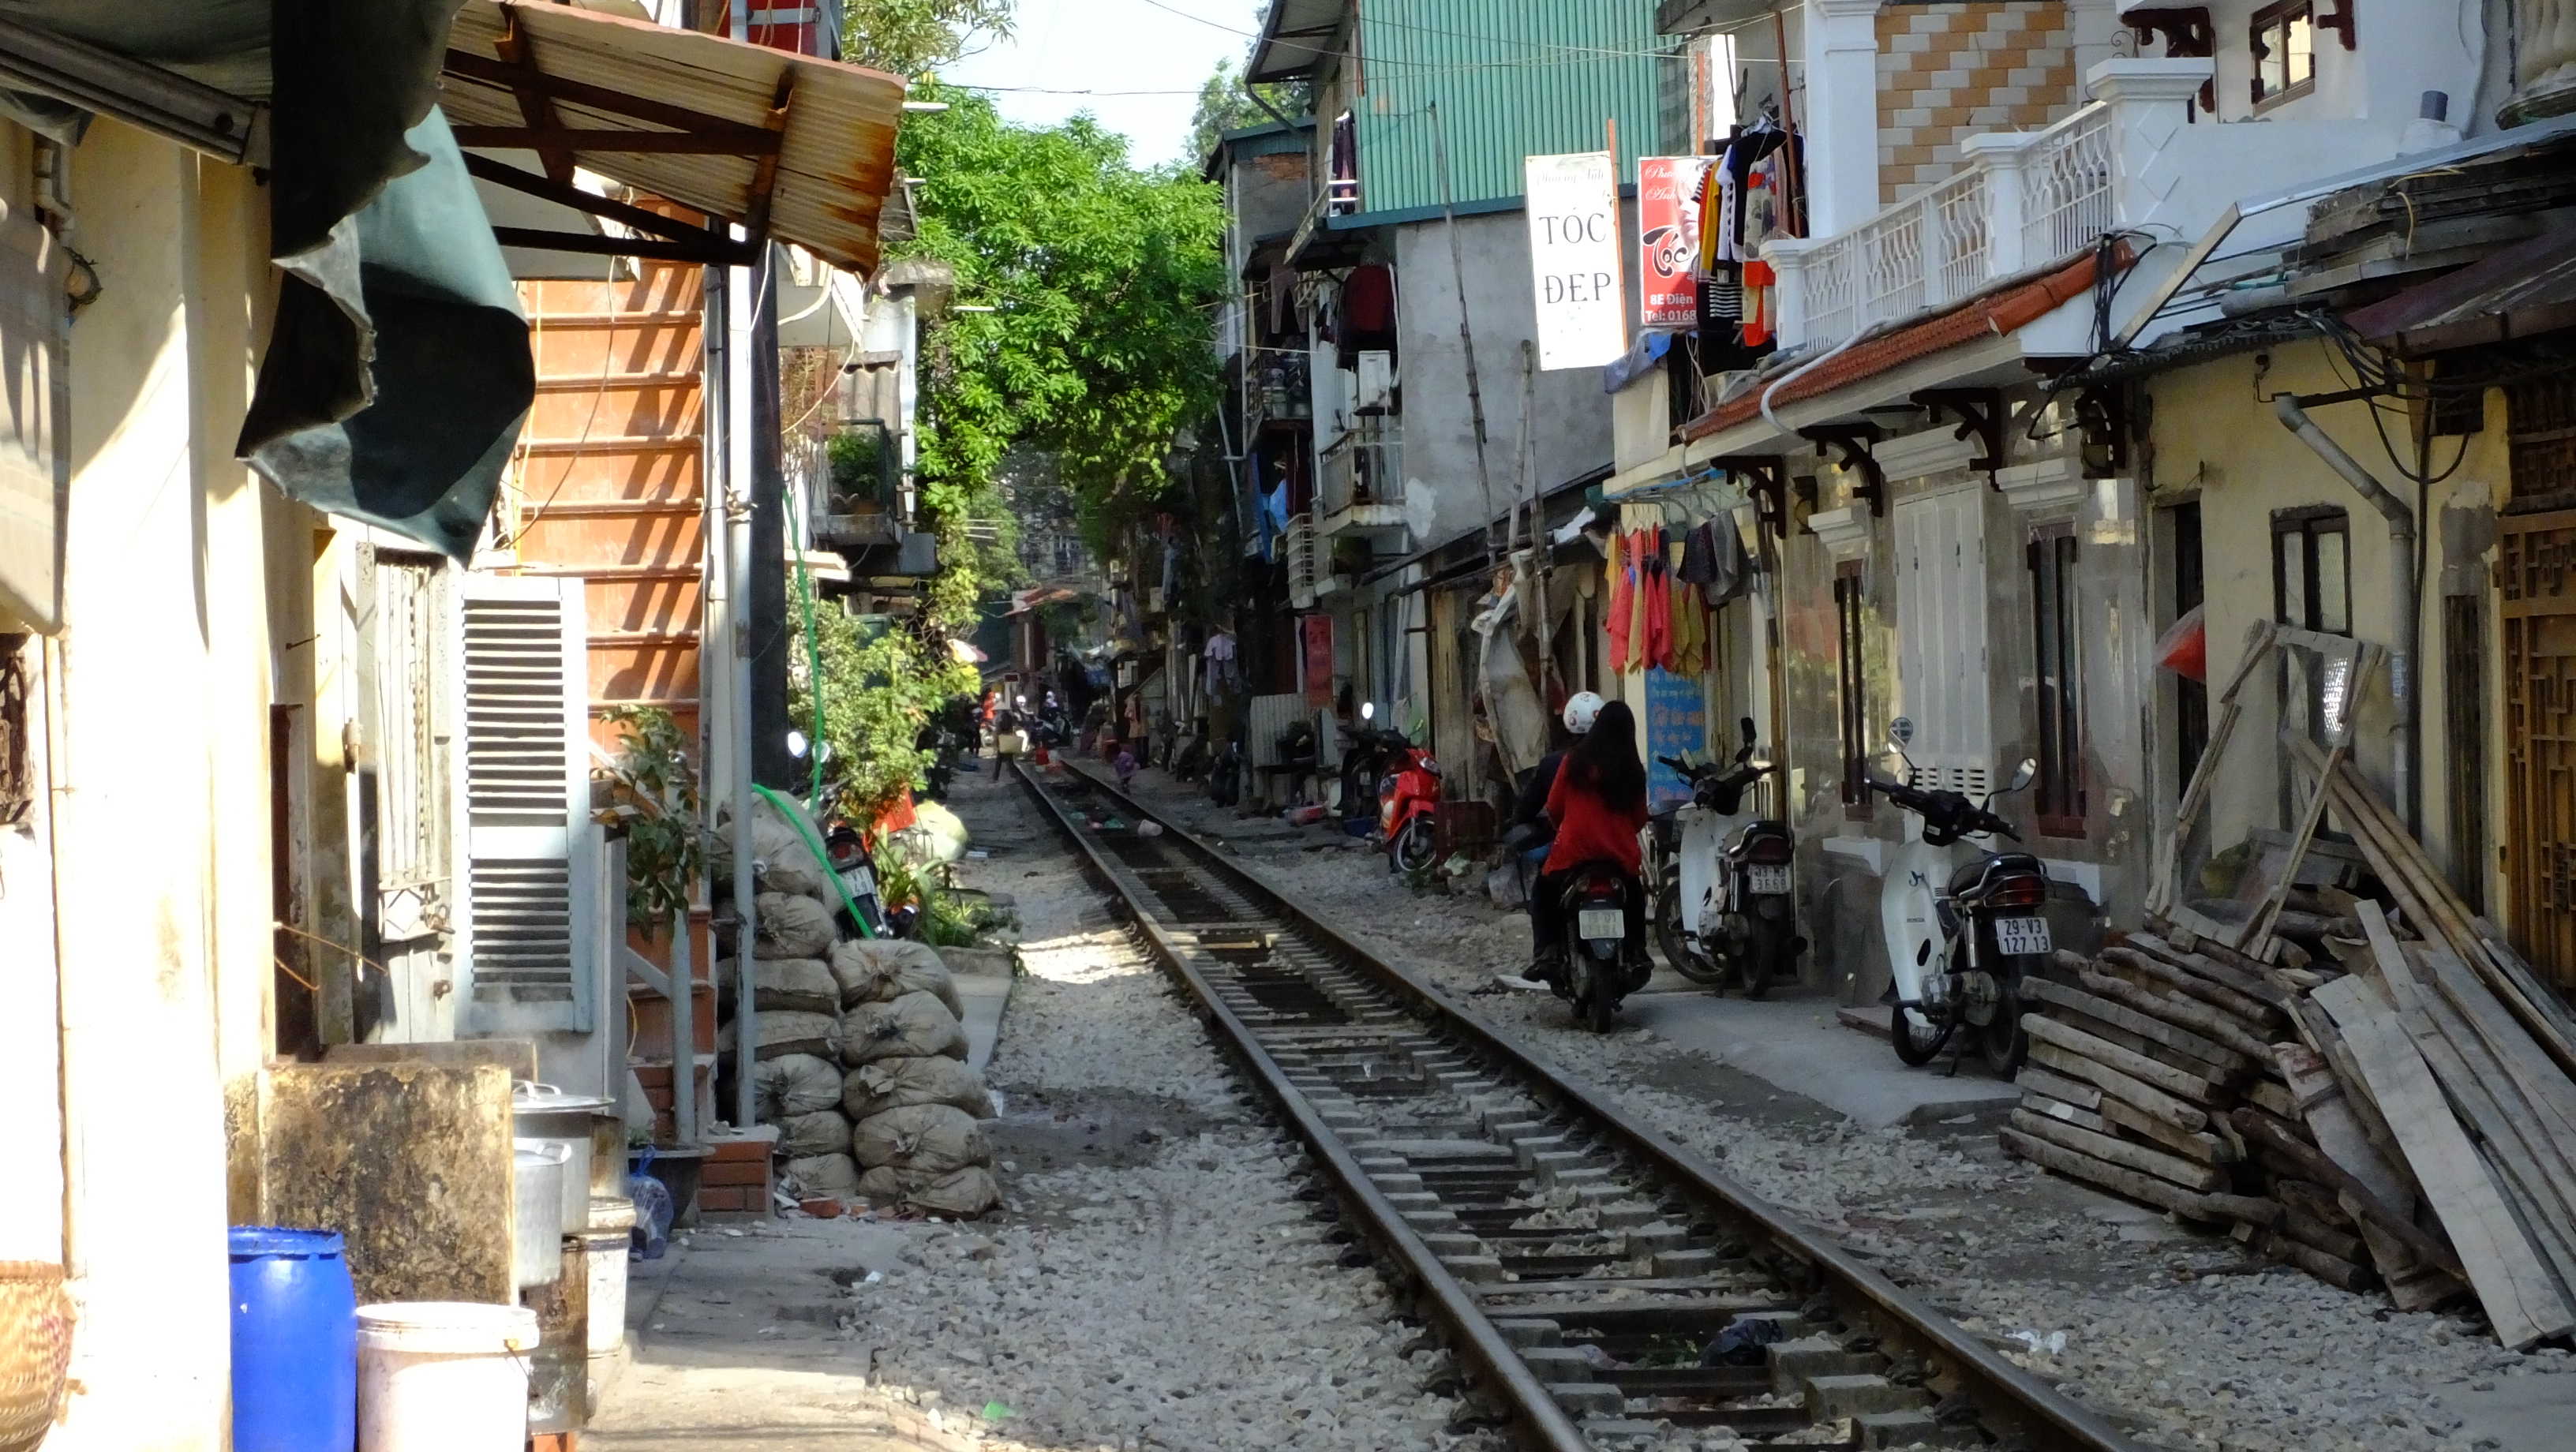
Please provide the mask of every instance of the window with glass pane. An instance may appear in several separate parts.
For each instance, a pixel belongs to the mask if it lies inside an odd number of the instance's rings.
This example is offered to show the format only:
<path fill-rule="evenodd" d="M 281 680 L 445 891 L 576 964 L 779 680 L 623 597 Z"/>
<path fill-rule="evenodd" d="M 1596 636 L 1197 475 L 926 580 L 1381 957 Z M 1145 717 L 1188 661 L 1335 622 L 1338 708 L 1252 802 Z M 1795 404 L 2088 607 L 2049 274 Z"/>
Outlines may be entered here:
<path fill-rule="evenodd" d="M 2257 12 L 2252 22 L 2250 44 L 2254 61 L 2253 100 L 2258 106 L 2280 101 L 2313 88 L 2314 26 L 2312 0 L 2293 0 L 2289 3 L 2271 5 Z"/>
<path fill-rule="evenodd" d="M 2279 623 L 2324 633 L 2351 634 L 2348 566 L 2348 520 L 2344 510 L 2327 505 L 2275 511 L 2273 517 L 2276 619 Z"/>

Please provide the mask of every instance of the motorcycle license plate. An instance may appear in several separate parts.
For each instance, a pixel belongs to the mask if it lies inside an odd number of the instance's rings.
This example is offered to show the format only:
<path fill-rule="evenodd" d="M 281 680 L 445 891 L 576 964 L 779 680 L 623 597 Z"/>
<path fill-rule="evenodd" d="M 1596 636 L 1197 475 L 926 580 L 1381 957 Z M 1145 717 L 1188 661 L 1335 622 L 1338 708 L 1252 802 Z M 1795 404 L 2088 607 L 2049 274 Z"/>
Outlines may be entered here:
<path fill-rule="evenodd" d="M 2038 917 L 1997 918 L 1995 927 L 1998 951 L 2008 955 L 2050 954 L 2054 948 L 2052 938 L 2046 919 Z"/>
<path fill-rule="evenodd" d="M 1757 895 L 1787 895 L 1792 889 L 1792 869 L 1786 865 L 1772 866 L 1750 866 L 1746 869 L 1748 892 Z"/>
<path fill-rule="evenodd" d="M 873 897 L 878 889 L 872 873 L 868 868 L 862 866 L 844 871 L 839 874 L 842 882 L 852 897 L 863 899 Z"/>
<path fill-rule="evenodd" d="M 1588 940 L 1621 939 L 1625 936 L 1625 913 L 1618 909 L 1587 908 L 1579 910 L 1577 920 L 1578 935 Z"/>

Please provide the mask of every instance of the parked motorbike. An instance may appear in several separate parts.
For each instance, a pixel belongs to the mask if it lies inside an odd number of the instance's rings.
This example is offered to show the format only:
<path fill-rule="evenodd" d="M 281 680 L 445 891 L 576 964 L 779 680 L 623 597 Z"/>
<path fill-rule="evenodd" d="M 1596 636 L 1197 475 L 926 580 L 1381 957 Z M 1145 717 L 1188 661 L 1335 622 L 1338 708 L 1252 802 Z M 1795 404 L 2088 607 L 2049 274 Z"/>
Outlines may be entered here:
<path fill-rule="evenodd" d="M 1374 784 L 1378 811 L 1379 840 L 1387 852 L 1391 871 L 1416 872 L 1429 867 L 1436 852 L 1436 812 L 1440 791 L 1440 774 L 1436 762 L 1398 731 L 1373 729 L 1374 702 L 1361 706 L 1362 723 L 1356 734 L 1378 763 Z"/>
<path fill-rule="evenodd" d="M 1666 960 L 1687 979 L 1722 988 L 1732 983 L 1754 999 L 1795 976 L 1795 961 L 1807 944 L 1796 932 L 1793 867 L 1794 839 L 1785 821 L 1743 818 L 1744 791 L 1780 767 L 1751 761 L 1755 746 L 1755 724 L 1747 717 L 1740 723 L 1742 744 L 1729 766 L 1697 765 L 1668 755 L 1657 759 L 1691 781 L 1693 802 L 1655 818 L 1650 826 L 1653 927 Z"/>
<path fill-rule="evenodd" d="M 1882 880 L 1882 925 L 1893 980 L 1891 1034 L 1897 1056 L 1910 1067 L 1926 1065 L 1963 1028 L 1973 1032 L 1984 1060 L 1999 1075 L 2017 1072 L 2029 1049 L 2022 1023 L 2021 982 L 2043 973 L 2054 946 L 2044 915 L 2049 880 L 2038 858 L 2028 853 L 1984 851 L 1959 845 L 1968 837 L 2019 837 L 1990 807 L 1997 796 L 2027 788 L 2036 773 L 2036 761 L 2025 758 L 2007 786 L 1976 802 L 1959 792 L 1920 789 L 1872 774 L 1867 784 L 1922 820 L 1920 838 L 1898 847 Z M 1899 732 L 1888 746 L 1910 769 Z"/>
<path fill-rule="evenodd" d="M 1560 900 L 1565 928 L 1564 959 L 1550 987 L 1572 1003 L 1576 1020 L 1598 1032 L 1610 1032 L 1625 995 L 1644 985 L 1651 973 L 1651 965 L 1627 951 L 1627 921 L 1632 883 L 1607 863 L 1594 862 L 1576 869 Z"/>
<path fill-rule="evenodd" d="M 883 906 L 872 860 L 858 831 L 844 824 L 831 829 L 825 845 L 834 870 L 865 923 L 869 936 L 899 936 Z M 835 912 L 844 933 L 857 933 L 858 925 L 850 921 L 851 911 L 846 905 Z"/>

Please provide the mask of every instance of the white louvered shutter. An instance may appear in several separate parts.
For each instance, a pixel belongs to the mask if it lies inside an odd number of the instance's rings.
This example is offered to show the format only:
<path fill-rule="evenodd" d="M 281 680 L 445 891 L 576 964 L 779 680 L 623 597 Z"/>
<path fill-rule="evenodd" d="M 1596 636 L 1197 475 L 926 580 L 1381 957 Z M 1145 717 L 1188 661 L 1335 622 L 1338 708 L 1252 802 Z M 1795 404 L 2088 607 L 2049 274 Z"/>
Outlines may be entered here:
<path fill-rule="evenodd" d="M 590 1032 L 594 1024 L 593 977 L 596 871 L 590 857 L 586 640 L 581 580 L 476 575 L 465 578 L 459 615 L 465 754 L 463 789 L 466 849 L 465 925 L 474 1030 L 486 1034 L 544 1031 Z"/>
<path fill-rule="evenodd" d="M 1905 713 L 1915 721 L 1916 737 L 1908 752 L 1917 769 L 1915 785 L 1982 795 L 1993 784 L 1990 690 L 1988 678 L 1983 486 L 1975 486 L 1903 500 L 1894 509 L 1894 531 L 1897 577 L 1898 666 Z"/>

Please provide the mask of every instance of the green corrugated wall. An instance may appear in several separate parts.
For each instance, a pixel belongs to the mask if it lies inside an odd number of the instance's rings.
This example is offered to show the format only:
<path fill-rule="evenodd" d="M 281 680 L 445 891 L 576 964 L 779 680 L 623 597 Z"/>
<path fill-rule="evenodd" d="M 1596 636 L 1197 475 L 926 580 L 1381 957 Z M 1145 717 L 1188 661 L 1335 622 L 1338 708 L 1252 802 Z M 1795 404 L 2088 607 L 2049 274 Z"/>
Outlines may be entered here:
<path fill-rule="evenodd" d="M 1380 213 L 1438 206 L 1442 201 L 1433 130 L 1436 123 L 1446 144 L 1454 202 L 1463 203 L 1518 197 L 1522 192 L 1525 155 L 1602 150 L 1607 119 L 1617 118 L 1621 181 L 1634 181 L 1634 159 L 1658 148 L 1658 56 L 1673 42 L 1655 33 L 1655 0 L 1362 0 L 1359 63 L 1367 93 L 1352 101 L 1359 137 L 1363 212 Z"/>

